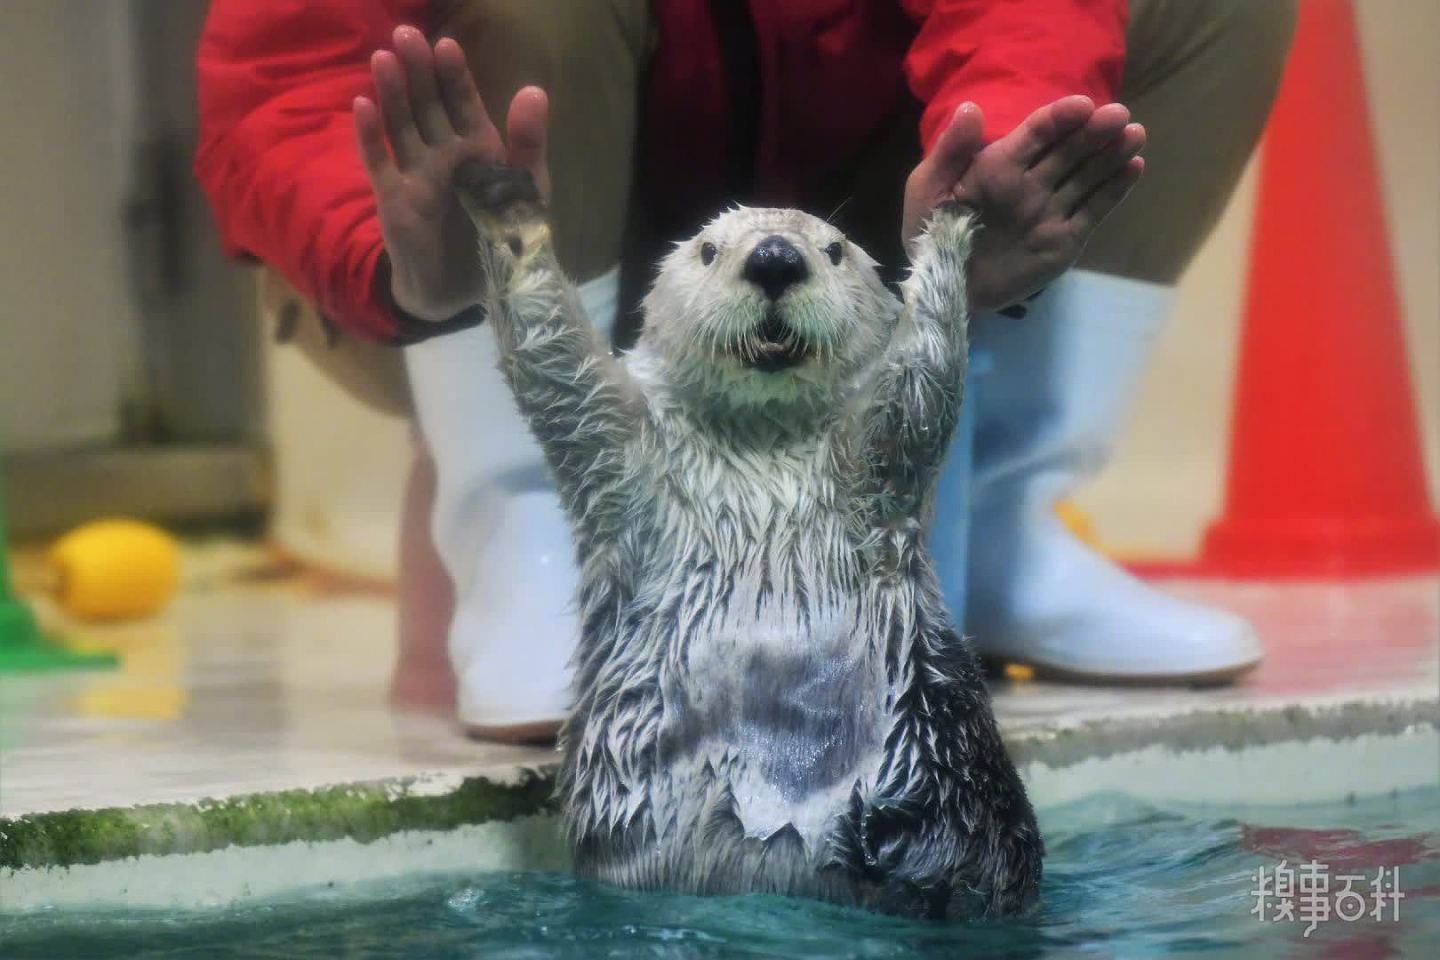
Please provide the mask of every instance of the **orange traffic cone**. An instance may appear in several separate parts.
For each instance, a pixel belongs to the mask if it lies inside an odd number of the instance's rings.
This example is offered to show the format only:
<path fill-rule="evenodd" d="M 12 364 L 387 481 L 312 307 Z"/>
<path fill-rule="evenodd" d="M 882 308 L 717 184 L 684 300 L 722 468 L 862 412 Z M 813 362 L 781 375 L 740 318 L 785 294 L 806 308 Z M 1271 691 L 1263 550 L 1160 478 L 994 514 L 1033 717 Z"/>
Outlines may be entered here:
<path fill-rule="evenodd" d="M 1197 572 L 1236 576 L 1297 577 L 1418 572 L 1440 567 L 1440 525 L 1431 509 L 1421 460 L 1399 308 L 1373 148 L 1352 3 L 1347 0 L 1302 0 L 1295 43 L 1263 145 L 1247 304 L 1239 364 L 1224 515 L 1207 531 Z"/>

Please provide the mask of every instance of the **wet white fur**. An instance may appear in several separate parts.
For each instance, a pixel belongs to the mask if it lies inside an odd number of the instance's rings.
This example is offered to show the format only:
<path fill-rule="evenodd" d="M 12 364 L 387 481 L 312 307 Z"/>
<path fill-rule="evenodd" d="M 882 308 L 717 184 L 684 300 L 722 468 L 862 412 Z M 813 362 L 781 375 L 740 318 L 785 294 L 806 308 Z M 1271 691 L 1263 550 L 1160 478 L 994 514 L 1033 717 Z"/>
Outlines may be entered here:
<path fill-rule="evenodd" d="M 965 267 L 972 222 L 956 207 L 937 211 L 915 244 L 903 304 L 882 285 L 868 256 L 824 222 L 796 211 L 736 208 L 667 256 L 646 302 L 640 344 L 621 363 L 598 341 L 552 256 L 546 228 L 531 214 L 478 215 L 492 294 L 486 306 L 501 346 L 502 368 L 550 463 L 577 537 L 582 631 L 573 712 L 565 731 L 560 797 L 580 869 L 620 883 L 710 892 L 772 890 L 896 908 L 896 891 L 978 891 L 998 910 L 1028 898 L 1039 875 L 1039 842 L 1025 797 L 998 739 L 973 657 L 951 630 L 922 542 L 933 482 L 958 413 L 966 361 Z M 743 363 L 768 304 L 740 275 L 744 259 L 762 238 L 779 233 L 801 250 L 810 274 L 776 305 L 812 355 L 797 368 L 765 374 Z M 963 787 L 983 769 L 994 795 Z M 838 241 L 844 253 L 834 265 L 825 250 Z M 714 262 L 702 261 L 703 244 L 715 245 Z"/>

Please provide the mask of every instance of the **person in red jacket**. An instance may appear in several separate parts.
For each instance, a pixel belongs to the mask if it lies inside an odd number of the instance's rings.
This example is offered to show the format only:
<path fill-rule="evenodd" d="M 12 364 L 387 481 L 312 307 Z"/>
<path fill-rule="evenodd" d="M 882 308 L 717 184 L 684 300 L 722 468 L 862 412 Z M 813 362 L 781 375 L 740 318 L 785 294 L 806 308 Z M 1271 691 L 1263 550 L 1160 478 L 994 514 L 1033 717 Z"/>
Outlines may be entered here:
<path fill-rule="evenodd" d="M 564 706 L 564 665 L 574 625 L 562 613 L 574 572 L 551 489 L 503 388 L 493 374 L 493 346 L 480 328 L 469 227 L 447 188 L 454 165 L 468 155 L 529 167 L 548 192 L 560 258 L 599 325 L 614 323 L 622 295 L 615 265 L 642 265 L 658 243 L 693 231 L 723 205 L 735 201 L 804 206 L 836 221 L 893 268 L 903 263 L 902 243 L 933 203 L 955 194 L 978 206 L 986 225 L 971 273 L 974 306 L 1028 315 L 1024 321 L 978 317 L 976 347 L 996 354 L 993 382 L 978 389 L 976 515 L 995 551 L 955 577 L 966 581 L 970 627 L 984 651 L 1062 673 L 1152 679 L 1230 676 L 1254 663 L 1259 651 L 1246 624 L 1219 612 L 1181 605 L 1134 582 L 1065 536 L 1050 514 L 1055 498 L 1095 465 L 1111 437 L 1167 291 L 1217 216 L 1259 129 L 1273 92 L 1294 12 L 1287 5 L 1162 0 L 800 0 L 785 4 L 672 1 L 567 5 L 563 15 L 529 3 L 356 0 L 350 3 L 216 0 L 199 51 L 202 139 L 196 167 L 231 251 L 265 261 L 316 308 L 299 338 L 326 368 L 371 402 L 407 411 L 395 358 L 371 344 L 409 345 L 404 354 L 423 435 L 439 464 L 438 490 L 422 454 L 406 520 L 411 546 L 424 541 L 422 515 L 435 496 L 434 537 L 454 584 L 449 653 L 460 676 L 460 714 L 469 727 L 513 737 L 549 731 Z M 1146 131 L 1111 102 L 1124 89 L 1151 128 L 1171 132 L 1157 201 L 1132 203 L 1098 226 L 1132 188 Z M 433 630 L 412 629 L 449 601 L 442 591 L 402 588 L 402 667 L 407 656 L 433 647 Z M 485 108 L 508 103 L 503 135 Z M 1083 253 L 1082 268 L 1050 283 Z"/>

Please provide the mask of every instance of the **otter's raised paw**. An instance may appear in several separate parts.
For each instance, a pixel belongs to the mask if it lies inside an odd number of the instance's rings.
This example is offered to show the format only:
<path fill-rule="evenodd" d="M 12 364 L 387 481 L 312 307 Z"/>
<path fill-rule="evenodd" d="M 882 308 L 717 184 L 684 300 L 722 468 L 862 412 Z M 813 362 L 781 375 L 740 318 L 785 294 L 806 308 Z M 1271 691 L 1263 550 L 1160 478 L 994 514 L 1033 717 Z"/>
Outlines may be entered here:
<path fill-rule="evenodd" d="M 962 257 L 968 257 L 973 235 L 979 224 L 978 211 L 971 205 L 962 201 L 952 199 L 936 204 L 923 225 L 922 232 L 938 249 L 958 251 Z"/>
<path fill-rule="evenodd" d="M 454 183 L 462 203 L 482 235 L 493 242 L 505 244 L 517 257 L 544 223 L 544 204 L 531 174 L 524 169 L 475 161 L 460 164 L 455 171 Z"/>
<path fill-rule="evenodd" d="M 475 160 L 458 165 L 454 175 L 454 184 L 471 207 L 494 216 L 512 216 L 520 212 L 518 208 L 530 206 L 537 216 L 543 211 L 540 195 L 530 172 L 524 169 Z"/>

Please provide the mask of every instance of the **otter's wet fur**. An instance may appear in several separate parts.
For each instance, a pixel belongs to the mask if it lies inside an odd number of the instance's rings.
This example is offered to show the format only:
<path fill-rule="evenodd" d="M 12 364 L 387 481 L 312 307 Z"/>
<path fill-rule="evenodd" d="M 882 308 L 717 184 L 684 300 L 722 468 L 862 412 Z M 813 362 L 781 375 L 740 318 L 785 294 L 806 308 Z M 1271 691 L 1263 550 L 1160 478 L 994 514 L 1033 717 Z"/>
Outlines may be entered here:
<path fill-rule="evenodd" d="M 501 369 L 546 456 L 577 539 L 581 630 L 573 710 L 562 732 L 561 804 L 578 872 L 629 887 L 712 893 L 775 892 L 924 916 L 1012 913 L 1033 900 L 1041 875 L 1042 842 L 1024 788 L 1001 742 L 976 657 L 951 625 L 923 542 L 934 482 L 958 416 L 967 355 L 965 269 L 974 224 L 962 206 L 941 205 L 912 245 L 912 270 L 899 301 L 880 283 L 872 260 L 829 224 L 794 210 L 735 208 L 666 257 L 645 306 L 642 339 L 622 363 L 598 339 L 555 260 L 542 206 L 528 176 L 501 167 L 474 167 L 461 179 L 461 194 L 480 232 L 489 318 L 501 346 Z"/>

